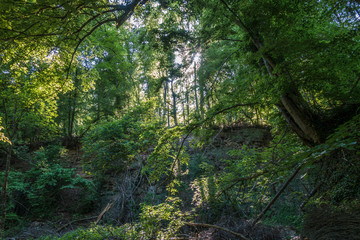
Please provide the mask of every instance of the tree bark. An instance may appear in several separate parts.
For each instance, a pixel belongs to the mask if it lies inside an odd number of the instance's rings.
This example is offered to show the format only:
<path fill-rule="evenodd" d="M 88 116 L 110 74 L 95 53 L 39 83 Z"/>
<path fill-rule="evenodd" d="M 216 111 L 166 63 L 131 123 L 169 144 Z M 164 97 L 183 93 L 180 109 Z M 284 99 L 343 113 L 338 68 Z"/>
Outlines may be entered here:
<path fill-rule="evenodd" d="M 199 109 L 202 120 L 204 117 L 205 111 L 204 106 L 205 100 L 204 102 L 206 90 L 204 81 L 202 81 L 197 75 L 199 86 Z"/>
<path fill-rule="evenodd" d="M 74 83 L 75 82 L 74 94 L 72 95 L 70 92 L 69 102 L 70 100 L 69 109 L 69 115 L 70 115 L 69 119 L 69 123 L 68 136 L 71 142 L 72 140 L 73 133 L 75 118 L 77 104 L 78 90 L 79 85 L 78 80 L 78 69 L 76 69 L 74 79 L 75 79 Z"/>
<path fill-rule="evenodd" d="M 171 89 L 172 95 L 173 105 L 173 109 L 172 114 L 173 112 L 174 123 L 176 127 L 178 125 L 177 120 L 177 115 L 176 100 L 176 94 L 174 90 L 173 81 L 175 80 L 171 79 Z"/>
<path fill-rule="evenodd" d="M 165 120 L 167 112 L 167 93 L 168 89 L 167 80 L 165 80 L 164 83 L 164 87 L 163 102 L 164 106 L 163 111 L 163 119 Z M 169 125 L 169 118 L 168 120 L 168 127 Z"/>
<path fill-rule="evenodd" d="M 186 117 L 185 108 L 185 104 L 186 103 L 182 102 L 182 108 L 183 120 L 183 124 L 187 123 L 186 122 Z"/>
<path fill-rule="evenodd" d="M 197 84 L 196 66 L 196 63 L 194 63 L 194 86 L 195 100 L 196 110 L 196 114 L 199 114 L 199 106 L 197 90 L 198 85 Z"/>
<path fill-rule="evenodd" d="M 0 229 L 0 238 L 2 238 L 5 231 L 6 216 L 7 200 L 7 193 L 8 179 L 10 168 L 11 159 L 12 155 L 12 144 L 10 144 L 8 148 L 7 159 L 6 158 L 5 174 L 3 182 L 1 197 L 1 210 Z"/>
<path fill-rule="evenodd" d="M 299 91 L 295 87 L 290 91 L 284 93 L 280 99 L 277 105 L 281 113 L 289 124 L 293 130 L 303 141 L 307 145 L 312 146 L 320 143 L 324 140 L 320 138 L 319 130 L 316 126 L 315 122 L 320 118 L 309 109 L 311 109 L 305 101 Z M 255 48 L 260 51 L 263 46 L 261 39 L 260 34 L 247 27 L 240 17 L 230 7 L 225 1 L 226 0 L 221 0 L 224 6 L 229 10 L 232 15 L 231 18 L 234 22 L 237 25 L 244 31 L 248 34 Z M 273 72 L 277 65 L 277 63 L 269 56 L 265 53 L 262 53 L 264 62 L 267 69 L 270 75 L 276 78 L 280 73 L 273 74 Z"/>
<path fill-rule="evenodd" d="M 310 111 L 302 97 L 299 93 L 289 93 L 282 96 L 281 101 L 277 106 L 280 112 L 292 129 L 302 140 L 305 144 L 309 146 L 313 146 L 322 142 L 320 135 L 315 123 L 321 120 Z"/>
<path fill-rule="evenodd" d="M 186 114 L 188 120 L 190 116 L 190 109 L 189 96 L 189 92 L 190 91 L 186 90 L 186 95 L 185 93 L 186 101 Z"/>

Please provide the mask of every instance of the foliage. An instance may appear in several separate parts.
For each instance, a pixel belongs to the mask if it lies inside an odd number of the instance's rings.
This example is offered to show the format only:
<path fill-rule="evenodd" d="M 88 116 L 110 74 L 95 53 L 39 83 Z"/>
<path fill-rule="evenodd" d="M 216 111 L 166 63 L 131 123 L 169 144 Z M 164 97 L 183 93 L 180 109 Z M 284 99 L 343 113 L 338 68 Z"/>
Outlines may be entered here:
<path fill-rule="evenodd" d="M 191 216 L 190 212 L 183 212 L 180 210 L 181 204 L 181 199 L 174 197 L 167 197 L 166 201 L 157 205 L 153 206 L 145 205 L 142 206 L 142 211 L 140 215 L 141 229 L 146 239 L 150 238 L 161 239 L 167 239 L 174 236 Z"/>
<path fill-rule="evenodd" d="M 162 177 L 171 175 L 180 176 L 185 173 L 183 171 L 184 166 L 186 167 L 188 164 L 188 156 L 185 150 L 187 148 L 180 145 L 183 140 L 181 137 L 183 128 L 179 127 L 175 127 L 170 129 L 166 129 L 162 134 L 158 141 L 156 146 L 149 156 L 146 164 L 142 171 L 145 173 L 150 171 L 150 180 L 156 181 L 162 178 Z"/>
<path fill-rule="evenodd" d="M 0 119 L 0 142 L 4 142 L 11 143 L 9 140 L 5 135 L 3 131 L 4 128 L 1 126 L 1 117 Z"/>
<path fill-rule="evenodd" d="M 107 226 L 93 226 L 87 229 L 79 228 L 72 232 L 68 233 L 61 237 L 53 236 L 44 236 L 38 239 L 40 240 L 74 240 L 94 240 L 117 239 L 127 239 L 132 240 L 141 239 L 139 234 L 133 226 L 129 225 L 124 225 L 119 227 Z"/>
<path fill-rule="evenodd" d="M 160 122 L 143 120 L 134 112 L 123 117 L 119 120 L 116 120 L 99 124 L 87 135 L 83 142 L 84 158 L 84 162 L 87 163 L 90 171 L 96 174 L 103 174 L 108 171 L 117 172 L 122 172 L 139 158 L 140 154 L 147 151 L 158 138 L 158 132 L 161 128 Z"/>
<path fill-rule="evenodd" d="M 66 157 L 67 151 L 65 148 L 59 145 L 49 145 L 45 147 L 40 147 L 40 149 L 36 151 L 34 151 L 33 156 L 34 160 L 36 164 L 49 163 L 61 163 L 61 160 Z"/>
<path fill-rule="evenodd" d="M 356 186 L 360 183 L 358 177 L 360 166 L 357 160 L 357 156 L 359 152 L 358 141 L 359 143 L 359 115 L 357 115 L 349 121 L 339 126 L 328 138 L 326 142 L 315 147 L 310 150 L 311 157 L 308 164 L 310 170 L 311 176 L 309 180 L 315 182 L 318 186 L 319 184 L 322 194 L 312 200 L 310 206 L 315 205 L 327 204 L 335 207 L 346 208 L 355 205 L 354 210 L 356 212 L 357 204 L 349 204 L 352 202 L 359 202 L 360 192 Z"/>
<path fill-rule="evenodd" d="M 66 168 L 57 162 L 60 159 L 48 158 L 47 159 L 49 152 L 51 157 L 56 157 L 56 153 L 60 155 L 61 149 L 58 145 L 50 145 L 49 147 L 36 152 L 36 157 L 34 157 L 34 164 L 31 169 L 23 173 L 18 171 L 10 171 L 9 178 L 8 194 L 10 197 L 10 203 L 8 206 L 8 211 L 23 216 L 36 216 L 41 217 L 50 216 L 60 202 L 61 196 L 61 190 L 66 189 L 81 189 L 83 195 L 84 194 L 93 195 L 90 193 L 94 192 L 94 186 L 92 182 L 79 176 L 75 176 L 75 169 Z M 78 203 L 81 204 L 86 205 L 89 203 L 87 202 Z M 4 172 L 1 173 L 1 179 L 4 175 Z M 92 201 L 92 199 L 88 199 L 87 201 Z"/>
<path fill-rule="evenodd" d="M 69 188 L 78 188 L 92 192 L 92 183 L 74 175 L 74 170 L 61 166 L 65 152 L 62 147 L 52 145 L 38 149 L 56 139 L 70 140 L 66 147 L 79 148 L 79 142 L 71 141 L 81 139 L 84 151 L 83 162 L 86 170 L 96 175 L 112 175 L 142 165 L 140 181 L 146 178 L 151 185 L 168 183 L 168 195 L 181 195 L 176 191 L 190 182 L 194 193 L 194 204 L 203 215 L 208 214 L 207 222 L 221 214 L 234 212 L 242 217 L 253 218 L 262 210 L 300 163 L 302 170 L 274 206 L 275 211 L 266 215 L 269 223 L 301 222 L 295 215 L 300 215 L 295 205 L 303 204 L 342 206 L 359 201 L 359 138 L 360 74 L 359 1 L 310 1 L 272 0 L 252 1 L 208 0 L 114 1 L 102 0 L 16 1 L 0 0 L 0 134 L 1 160 L 7 158 L 5 177 L 11 163 L 33 163 L 32 168 L 23 172 L 11 171 L 9 177 L 10 212 L 17 213 L 16 201 L 23 200 L 26 211 L 34 215 L 56 206 L 60 191 Z M 169 197 L 166 202 L 153 206 L 143 205 L 139 230 L 136 236 L 145 238 L 174 236 L 186 217 L 177 198 Z M 226 127 L 241 125 L 271 125 L 273 141 L 266 147 L 253 146 L 245 142 L 236 142 L 236 136 L 220 143 L 214 143 L 216 131 Z M 100 233 L 93 238 L 109 237 L 115 230 L 124 238 L 134 230 L 134 226 L 115 229 L 95 227 L 73 233 L 84 239 L 92 232 Z M 319 189 L 315 196 L 310 196 L 311 189 Z M 247 134 L 256 134 L 250 130 Z"/>
<path fill-rule="evenodd" d="M 337 127 L 331 135 L 330 135 L 325 143 L 312 148 L 312 156 L 316 158 L 326 155 L 331 152 L 340 149 L 346 149 L 352 151 L 359 151 L 359 144 L 358 144 L 360 137 L 360 128 L 359 130 L 360 122 L 360 115 L 358 114 L 348 121 L 341 125 Z"/>
<path fill-rule="evenodd" d="M 186 221 L 190 219 L 190 213 L 186 212 L 185 213 L 180 210 L 181 202 L 178 198 L 168 197 L 165 202 L 154 206 L 148 205 L 143 205 L 140 217 L 139 222 L 135 224 L 126 224 L 119 227 L 107 226 L 92 226 L 86 229 L 79 228 L 72 232 L 68 233 L 61 237 L 51 236 L 45 236 L 40 238 L 41 240 L 56 239 L 60 240 L 75 239 L 87 239 L 96 240 L 113 238 L 116 239 L 168 239 L 175 236 Z"/>
<path fill-rule="evenodd" d="M 57 205 L 60 198 L 61 190 L 66 189 L 75 188 L 79 188 L 83 190 L 85 194 L 90 194 L 95 189 L 91 182 L 80 177 L 81 176 L 74 177 L 74 169 L 67 169 L 58 164 L 44 164 L 40 164 L 26 173 L 26 181 L 30 183 L 30 188 L 26 192 L 27 197 L 31 206 L 33 214 L 46 215 L 50 213 L 49 209 L 53 209 Z"/>
<path fill-rule="evenodd" d="M 3 120 L 2 124 L 5 130 L 6 136 L 12 141 L 16 140 L 21 143 L 26 142 L 34 143 L 51 140 L 58 136 L 58 129 L 54 122 L 57 115 L 57 98 L 60 93 L 68 91 L 71 87 L 71 83 L 64 82 L 61 71 L 64 67 L 59 56 L 47 49 L 42 49 L 35 53 L 28 54 L 21 64 L 21 60 L 10 59 L 8 63 L 2 65 L 0 70 L 2 73 L 0 78 L 1 96 L 2 103 L 0 107 L 0 116 Z"/>
<path fill-rule="evenodd" d="M 195 207 L 200 219 L 206 222 L 215 222 L 224 215 L 236 217 L 255 218 L 263 209 L 292 172 L 294 167 L 302 160 L 303 153 L 306 152 L 306 148 L 302 147 L 294 136 L 287 134 L 277 134 L 270 144 L 270 147 L 258 147 L 242 145 L 239 150 L 235 138 L 232 146 L 228 138 L 228 144 L 220 147 L 215 147 L 204 149 L 201 155 L 193 155 L 190 162 L 191 167 L 198 158 L 203 161 L 198 165 L 200 169 L 192 167 L 191 170 L 196 170 L 197 174 L 193 179 L 190 185 L 193 191 L 192 203 Z M 300 185 L 301 179 L 296 179 L 294 182 L 278 201 L 272 208 L 271 215 L 264 216 L 264 221 L 269 224 L 281 224 L 299 227 L 301 222 L 301 214 L 298 209 L 304 196 L 304 188 Z M 292 209 L 288 212 L 284 209 Z M 252 132 L 256 135 L 256 130 Z M 230 134 L 229 138 L 234 137 Z M 290 219 L 294 221 L 287 221 Z"/>
<path fill-rule="evenodd" d="M 276 206 L 271 213 L 270 213 L 265 216 L 264 223 L 268 225 L 273 225 L 277 226 L 279 225 L 284 226 L 288 226 L 293 227 L 300 230 L 303 224 L 303 217 L 304 217 L 303 213 L 299 212 L 298 207 L 295 203 L 299 203 L 296 201 L 293 202 L 294 204 L 291 204 L 291 201 L 287 202 L 284 202 L 280 205 Z"/>

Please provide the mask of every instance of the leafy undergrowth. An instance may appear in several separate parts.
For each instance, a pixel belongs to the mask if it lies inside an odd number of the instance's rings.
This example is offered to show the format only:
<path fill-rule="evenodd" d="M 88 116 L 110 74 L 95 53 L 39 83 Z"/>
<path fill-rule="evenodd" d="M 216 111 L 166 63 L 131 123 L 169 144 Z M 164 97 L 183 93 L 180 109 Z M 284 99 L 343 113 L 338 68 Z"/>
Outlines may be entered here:
<path fill-rule="evenodd" d="M 40 240 L 82 240 L 80 239 L 87 240 L 91 240 L 114 239 L 141 239 L 140 234 L 136 231 L 135 227 L 128 225 L 124 225 L 119 227 L 107 226 L 95 226 L 87 228 L 79 228 L 72 232 L 70 232 L 60 237 L 54 236 L 55 235 L 45 236 L 38 239 Z"/>
<path fill-rule="evenodd" d="M 12 169 L 9 173 L 8 193 L 9 203 L 7 207 L 6 225 L 7 235 L 16 235 L 27 230 L 27 225 L 30 225 L 29 229 L 34 228 L 41 228 L 47 230 L 44 232 L 52 232 L 51 227 L 35 225 L 33 223 L 47 222 L 50 221 L 55 222 L 61 219 L 72 219 L 74 214 L 81 215 L 93 211 L 96 198 L 96 189 L 93 181 L 82 177 L 76 171 L 69 163 L 69 155 L 66 149 L 59 145 L 50 145 L 42 148 L 30 153 L 28 150 L 18 147 L 15 151 L 17 157 L 23 157 L 27 154 L 28 169 L 25 172 L 20 169 Z M 0 171 L 0 182 L 4 178 L 4 173 Z"/>
<path fill-rule="evenodd" d="M 107 190 L 112 195 L 118 196 L 105 212 L 98 225 L 92 224 L 88 221 L 83 227 L 79 225 L 56 232 L 64 221 L 40 239 L 167 239 L 174 238 L 197 239 L 238 239 L 231 231 L 246 236 L 250 239 L 294 239 L 304 224 L 304 214 L 299 207 L 306 203 L 306 194 L 313 185 L 313 179 L 308 176 L 310 171 L 318 171 L 316 160 L 341 159 L 334 153 L 339 152 L 349 161 L 353 159 L 352 155 L 353 149 L 349 148 L 350 154 L 345 154 L 343 145 L 339 146 L 335 145 L 329 155 L 321 147 L 310 149 L 302 147 L 291 135 L 276 135 L 268 145 L 245 145 L 243 139 L 228 138 L 233 132 L 228 133 L 219 140 L 213 138 L 213 145 L 202 146 L 202 139 L 194 137 L 194 142 L 189 142 L 186 149 L 178 149 L 179 145 L 171 144 L 181 137 L 181 130 L 177 128 L 168 129 L 162 138 L 157 138 L 153 128 L 142 128 L 143 143 L 145 147 L 133 146 L 131 141 L 118 141 L 125 136 L 112 137 L 113 124 L 107 124 L 91 133 L 94 138 L 92 144 L 103 143 L 97 139 L 107 139 L 107 143 L 115 142 L 128 147 L 132 152 L 127 168 L 122 168 L 116 173 L 107 171 L 117 163 L 116 157 L 103 160 L 109 161 L 109 165 L 102 165 L 101 161 L 96 163 L 104 167 L 97 175 L 107 176 L 107 181 L 117 179 L 116 183 Z M 52 151 L 52 147 L 36 152 L 36 167 L 25 174 L 11 175 L 11 182 L 19 185 L 10 186 L 10 193 L 21 190 L 31 202 L 32 213 L 44 211 L 44 205 L 55 212 L 56 197 L 65 196 L 63 190 L 85 189 L 87 180 L 74 177 L 73 170 L 62 167 L 56 159 L 51 160 L 47 155 Z M 294 170 L 305 158 L 309 162 L 292 181 L 255 227 L 251 226 L 254 220 L 280 190 Z M 333 183 L 325 195 L 322 187 L 322 201 L 326 200 L 335 202 L 339 197 Z M 149 143 L 145 138 L 150 137 L 159 141 L 155 151 L 144 153 Z M 109 204 L 108 198 L 103 198 L 93 215 L 98 216 L 102 209 Z M 116 125 L 135 126 L 132 120 L 126 119 L 112 123 Z M 147 157 L 149 166 L 145 167 L 141 164 L 140 153 Z M 165 169 L 169 172 L 174 170 L 174 175 L 160 174 L 156 169 Z M 334 170 L 331 179 L 344 175 L 343 171 Z M 357 198 L 358 192 L 349 192 L 345 199 Z M 108 152 L 108 144 L 100 145 L 97 151 Z M 343 178 L 338 185 L 347 187 L 351 182 Z M 76 208 L 73 218 L 81 219 L 81 212 Z M 317 232 L 310 227 L 315 227 L 315 223 L 309 226 L 309 220 L 306 226 L 309 231 Z M 23 178 L 32 180 L 32 185 L 26 185 Z M 98 189 L 97 195 L 104 194 L 104 187 Z M 225 228 L 230 231 L 220 230 L 209 225 Z M 318 174 L 330 183 L 335 181 Z M 350 139 L 349 146 L 353 147 L 354 140 Z M 352 172 L 343 167 L 348 176 Z M 55 197 L 45 199 L 46 194 Z M 216 144 L 220 140 L 226 144 Z M 320 201 L 317 197 L 311 201 Z M 38 192 L 36 196 L 31 192 Z M 95 157 L 95 160 L 103 159 Z M 91 162 L 90 156 L 87 160 Z"/>

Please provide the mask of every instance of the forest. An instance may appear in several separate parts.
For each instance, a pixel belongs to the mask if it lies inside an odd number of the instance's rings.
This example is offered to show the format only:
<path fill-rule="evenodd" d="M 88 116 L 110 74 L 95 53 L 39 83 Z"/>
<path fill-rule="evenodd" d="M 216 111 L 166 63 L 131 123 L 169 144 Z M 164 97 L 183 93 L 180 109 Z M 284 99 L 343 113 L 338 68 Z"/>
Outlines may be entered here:
<path fill-rule="evenodd" d="M 0 239 L 68 240 L 73 239 L 157 239 L 328 240 L 360 239 L 360 51 L 360 0 L 73 0 L 0 0 Z"/>

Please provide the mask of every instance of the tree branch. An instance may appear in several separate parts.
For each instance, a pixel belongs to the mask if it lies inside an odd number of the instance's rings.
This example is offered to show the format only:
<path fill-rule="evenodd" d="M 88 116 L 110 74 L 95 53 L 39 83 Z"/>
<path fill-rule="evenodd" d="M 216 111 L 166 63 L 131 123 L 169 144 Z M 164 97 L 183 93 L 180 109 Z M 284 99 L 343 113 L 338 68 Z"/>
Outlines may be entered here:
<path fill-rule="evenodd" d="M 355 89 L 358 84 L 360 80 L 360 77 L 359 77 L 351 89 L 349 93 L 349 95 L 351 95 Z"/>
<path fill-rule="evenodd" d="M 259 50 L 261 49 L 263 45 L 260 40 L 256 33 L 255 33 L 248 28 L 241 19 L 236 13 L 236 12 L 231 9 L 229 5 L 224 1 L 226 0 L 220 0 L 230 12 L 231 13 L 233 17 L 231 17 L 229 18 L 235 22 L 235 24 L 236 24 L 247 33 L 248 33 L 255 47 Z M 268 62 L 272 69 L 270 70 L 274 70 L 276 66 L 276 65 L 271 58 L 267 56 L 264 53 L 262 54 L 267 62 Z"/>
<path fill-rule="evenodd" d="M 113 18 L 105 20 L 101 22 L 100 22 L 96 25 L 87 33 L 80 39 L 75 48 L 72 54 L 67 73 L 66 78 L 67 80 L 69 75 L 71 68 L 72 63 L 74 59 L 74 57 L 81 43 L 89 36 L 98 28 L 104 24 L 110 22 L 115 22 L 117 23 L 117 27 L 121 26 L 133 13 L 137 5 L 144 4 L 149 0 L 136 0 L 126 8 L 126 11 L 118 18 Z M 96 20 L 97 16 L 93 18 Z"/>
<path fill-rule="evenodd" d="M 75 47 L 75 48 L 72 54 L 68 69 L 66 77 L 66 79 L 68 79 L 71 68 L 72 62 L 73 64 L 74 57 L 81 43 L 89 36 L 98 28 L 104 24 L 110 22 L 117 20 L 115 19 L 111 18 L 113 19 L 108 19 L 99 23 L 94 27 L 87 33 L 81 38 Z"/>
<path fill-rule="evenodd" d="M 252 225 L 253 228 L 257 223 L 264 215 L 276 201 L 279 197 L 284 191 L 289 184 L 294 178 L 300 170 L 302 168 L 303 164 L 303 163 L 299 165 L 288 179 L 275 196 L 268 204 L 264 209 L 253 222 Z"/>
<path fill-rule="evenodd" d="M 218 197 L 220 196 L 225 192 L 233 187 L 240 182 L 249 180 L 257 178 L 269 172 L 269 170 L 265 170 L 263 171 L 250 176 L 244 177 L 242 177 L 238 179 L 232 184 L 221 191 L 215 196 Z"/>
<path fill-rule="evenodd" d="M 96 219 L 97 217 L 98 216 L 94 216 L 85 218 L 74 220 L 64 225 L 56 230 L 56 232 L 59 232 L 70 225 L 76 222 L 84 221 L 93 220 L 91 219 Z"/>
<path fill-rule="evenodd" d="M 238 107 L 247 106 L 252 106 L 257 104 L 259 103 L 250 103 L 246 104 L 236 104 L 232 106 L 222 109 L 212 114 L 206 118 L 198 122 L 192 123 L 190 123 L 187 127 L 189 128 L 188 132 L 184 138 L 183 138 L 178 151 L 175 159 L 172 164 L 170 173 L 171 172 L 172 172 L 179 159 L 180 153 L 186 140 L 194 130 L 206 122 L 212 119 L 217 115 L 227 111 Z M 172 178 L 172 175 L 170 175 L 159 185 L 161 186 Z"/>
<path fill-rule="evenodd" d="M 308 203 L 309 199 L 313 197 L 319 189 L 321 185 L 322 184 L 320 184 L 316 186 L 310 193 L 306 198 L 301 204 L 299 208 L 299 210 L 303 210 L 303 209 L 306 205 Z"/>
<path fill-rule="evenodd" d="M 230 57 L 238 51 L 239 50 L 237 50 L 233 52 L 227 56 L 225 60 L 224 60 L 220 66 L 220 67 L 215 78 L 212 82 L 210 88 L 210 95 L 213 89 L 213 87 L 218 78 L 223 67 Z"/>

